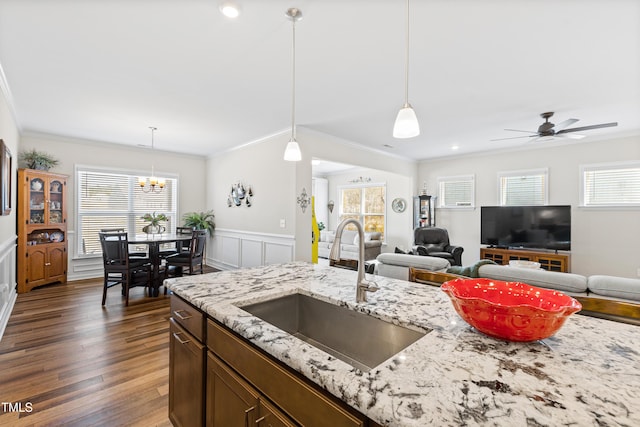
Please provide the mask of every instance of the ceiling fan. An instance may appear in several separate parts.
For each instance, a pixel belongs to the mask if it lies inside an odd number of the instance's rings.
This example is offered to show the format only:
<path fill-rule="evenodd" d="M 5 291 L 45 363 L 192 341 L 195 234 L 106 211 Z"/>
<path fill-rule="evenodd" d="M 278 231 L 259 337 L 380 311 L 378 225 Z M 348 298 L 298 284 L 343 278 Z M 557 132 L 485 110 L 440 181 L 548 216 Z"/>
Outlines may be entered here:
<path fill-rule="evenodd" d="M 606 123 L 572 128 L 567 128 L 578 121 L 578 119 L 571 118 L 557 124 L 557 125 L 548 121 L 555 114 L 552 112 L 546 112 L 539 115 L 546 120 L 539 126 L 537 131 L 528 131 L 513 129 L 505 129 L 506 131 L 521 132 L 529 133 L 531 135 L 494 139 L 490 141 L 496 141 L 521 138 L 537 138 L 533 141 L 545 141 L 557 138 L 563 138 L 580 139 L 585 137 L 585 135 L 575 134 L 574 132 L 617 126 L 617 122 Z"/>

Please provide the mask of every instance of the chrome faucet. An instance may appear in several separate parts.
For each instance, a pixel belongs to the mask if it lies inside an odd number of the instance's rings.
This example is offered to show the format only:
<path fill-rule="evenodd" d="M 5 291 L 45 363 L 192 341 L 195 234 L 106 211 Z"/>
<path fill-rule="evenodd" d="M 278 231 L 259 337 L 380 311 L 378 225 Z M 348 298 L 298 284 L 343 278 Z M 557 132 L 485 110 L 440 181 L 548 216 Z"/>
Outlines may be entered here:
<path fill-rule="evenodd" d="M 366 292 L 374 292 L 379 289 L 376 283 L 365 278 L 364 253 L 364 234 L 361 223 L 351 217 L 342 221 L 337 228 L 333 244 L 329 256 L 330 259 L 336 261 L 340 259 L 341 236 L 346 225 L 350 223 L 354 224 L 356 226 L 359 238 L 358 271 L 357 269 L 356 302 L 367 302 Z"/>

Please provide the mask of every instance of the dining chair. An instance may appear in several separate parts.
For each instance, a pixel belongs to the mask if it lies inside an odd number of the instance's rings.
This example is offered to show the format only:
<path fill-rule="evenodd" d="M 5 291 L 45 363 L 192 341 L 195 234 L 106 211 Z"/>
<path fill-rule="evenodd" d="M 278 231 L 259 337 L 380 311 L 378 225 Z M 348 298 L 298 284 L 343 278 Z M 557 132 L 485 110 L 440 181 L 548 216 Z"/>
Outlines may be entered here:
<path fill-rule="evenodd" d="M 128 237 L 126 232 L 101 232 L 99 235 L 103 254 L 104 276 L 104 281 L 102 303 L 104 307 L 106 300 L 107 289 L 117 285 L 122 285 L 122 294 L 125 298 L 125 306 L 128 306 L 129 300 L 129 291 L 131 287 L 142 286 L 149 288 L 149 292 L 151 291 L 152 279 L 151 275 L 152 271 L 149 258 L 131 257 L 129 253 L 129 246 Z"/>
<path fill-rule="evenodd" d="M 182 241 L 176 242 L 174 247 L 165 249 L 162 249 L 159 253 L 161 259 L 165 259 L 169 256 L 171 256 L 181 252 L 188 253 L 190 248 Z M 192 235 L 194 228 L 190 227 L 176 227 L 176 235 Z"/>
<path fill-rule="evenodd" d="M 101 234 L 102 233 L 123 233 L 126 231 L 125 228 L 120 227 L 118 228 L 104 228 L 100 229 Z M 132 257 L 147 258 L 149 254 L 145 251 L 146 252 L 139 251 L 135 251 L 137 252 L 129 252 L 129 256 Z"/>
<path fill-rule="evenodd" d="M 165 279 L 169 277 L 181 277 L 187 269 L 189 275 L 196 274 L 200 274 L 204 273 L 204 252 L 207 234 L 206 230 L 192 230 L 192 237 L 189 244 L 189 251 L 172 255 L 166 258 L 165 272 Z M 165 295 L 167 290 L 165 286 Z"/>

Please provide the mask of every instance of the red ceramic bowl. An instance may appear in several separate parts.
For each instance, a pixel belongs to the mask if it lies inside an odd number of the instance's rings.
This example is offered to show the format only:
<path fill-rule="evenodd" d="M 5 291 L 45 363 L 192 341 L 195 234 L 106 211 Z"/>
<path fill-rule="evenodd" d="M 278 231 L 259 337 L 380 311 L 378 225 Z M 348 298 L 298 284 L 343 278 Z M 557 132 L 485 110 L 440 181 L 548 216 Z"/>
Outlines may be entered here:
<path fill-rule="evenodd" d="M 535 287 L 521 282 L 507 282 L 488 279 L 457 279 L 443 283 L 441 289 L 450 297 L 456 311 L 465 321 L 480 331 L 490 336 L 511 341 L 533 341 L 546 338 L 556 333 L 570 315 L 581 310 L 582 306 L 577 300 L 558 291 Z"/>

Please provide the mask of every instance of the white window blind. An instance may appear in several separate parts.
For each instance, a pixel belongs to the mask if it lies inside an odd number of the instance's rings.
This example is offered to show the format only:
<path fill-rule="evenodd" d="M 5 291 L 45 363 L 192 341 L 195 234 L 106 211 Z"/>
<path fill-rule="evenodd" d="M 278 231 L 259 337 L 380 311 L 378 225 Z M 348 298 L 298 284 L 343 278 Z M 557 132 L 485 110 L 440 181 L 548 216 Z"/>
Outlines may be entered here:
<path fill-rule="evenodd" d="M 77 167 L 76 172 L 76 199 L 77 203 L 76 216 L 77 256 L 88 256 L 101 254 L 101 250 L 98 233 L 102 228 L 123 228 L 130 234 L 137 234 L 142 233 L 142 229 L 148 222 L 140 218 L 147 213 L 164 213 L 170 219 L 162 225 L 169 231 L 175 231 L 177 220 L 177 178 L 165 177 L 166 183 L 164 190 L 158 193 L 144 193 L 138 185 L 138 175 L 115 171 Z"/>
<path fill-rule="evenodd" d="M 499 181 L 500 206 L 517 206 L 544 205 L 548 204 L 548 169 L 538 169 L 536 170 L 502 172 L 498 173 Z"/>
<path fill-rule="evenodd" d="M 438 177 L 438 207 L 443 208 L 463 208 L 474 207 L 475 181 L 474 175 L 466 175 L 462 176 Z"/>
<path fill-rule="evenodd" d="M 633 162 L 631 163 L 605 164 L 581 166 L 582 182 L 582 206 L 640 206 L 640 162 Z"/>

